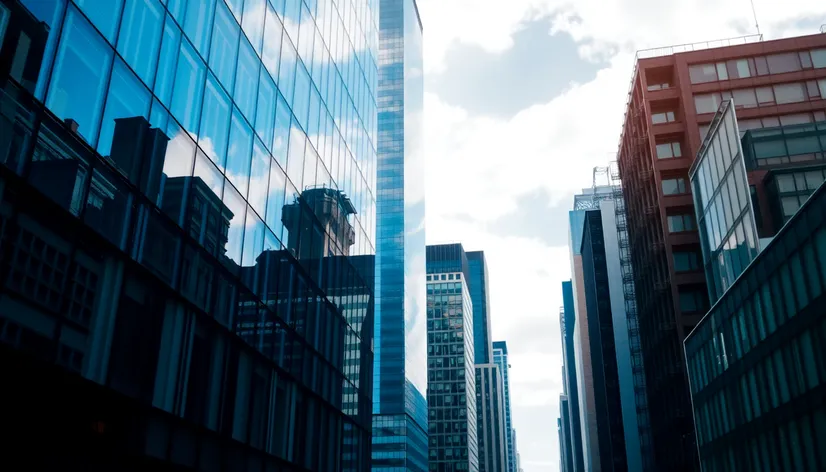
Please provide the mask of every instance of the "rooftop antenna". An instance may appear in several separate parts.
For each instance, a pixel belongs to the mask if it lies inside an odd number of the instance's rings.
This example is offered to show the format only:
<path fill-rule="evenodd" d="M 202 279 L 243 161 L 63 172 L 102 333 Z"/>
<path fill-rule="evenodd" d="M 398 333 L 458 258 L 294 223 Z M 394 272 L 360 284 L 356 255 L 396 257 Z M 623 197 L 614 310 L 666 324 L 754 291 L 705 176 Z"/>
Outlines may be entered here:
<path fill-rule="evenodd" d="M 754 18 L 756 30 L 758 35 L 761 35 L 760 29 L 756 13 L 756 10 L 754 4 L 754 0 L 750 0 L 752 10 Z"/>

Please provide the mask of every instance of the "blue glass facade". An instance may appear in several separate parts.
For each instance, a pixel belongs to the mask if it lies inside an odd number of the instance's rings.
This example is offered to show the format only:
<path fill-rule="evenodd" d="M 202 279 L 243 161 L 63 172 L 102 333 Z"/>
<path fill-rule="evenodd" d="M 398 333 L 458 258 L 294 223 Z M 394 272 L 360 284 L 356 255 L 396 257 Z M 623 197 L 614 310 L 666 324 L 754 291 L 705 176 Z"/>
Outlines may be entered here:
<path fill-rule="evenodd" d="M 575 361 L 574 330 L 576 318 L 574 294 L 571 280 L 562 282 L 563 307 L 560 316 L 560 324 L 563 346 L 563 394 L 566 398 L 564 414 L 564 418 L 568 424 L 564 425 L 565 430 L 569 432 L 570 438 L 566 445 L 566 458 L 570 463 L 570 467 L 562 470 L 579 471 L 584 470 L 579 400 L 579 390 Z"/>
<path fill-rule="evenodd" d="M 496 341 L 492 343 L 494 363 L 499 366 L 499 368 L 503 383 L 505 418 L 505 426 L 507 433 L 507 442 L 508 472 L 518 472 L 516 466 L 516 448 L 512 422 L 510 397 L 509 378 L 508 374 L 509 370 L 507 345 L 505 341 Z"/>
<path fill-rule="evenodd" d="M 488 271 L 483 251 L 467 252 L 470 277 L 470 288 L 474 311 L 474 336 L 475 364 L 488 364 L 492 362 L 492 350 L 491 329 L 489 308 Z"/>
<path fill-rule="evenodd" d="M 374 428 L 373 471 L 423 471 L 427 469 L 427 377 L 426 354 L 424 188 L 424 157 L 422 150 L 423 79 L 422 74 L 422 28 L 415 0 L 381 0 L 380 5 L 378 107 L 377 223 L 376 304 L 374 388 Z"/>
<path fill-rule="evenodd" d="M 427 335 L 429 442 L 429 472 L 454 471 L 479 472 L 477 425 L 477 404 L 474 360 L 473 329 L 473 311 L 468 282 L 468 260 L 461 244 L 427 246 Z"/>
<path fill-rule="evenodd" d="M 131 453 L 189 467 L 240 470 L 253 461 L 286 470 L 368 470 L 370 459 L 375 208 L 378 130 L 378 1 L 345 2 L 326 0 L 1 0 L 2 8 L 43 23 L 26 34 L 39 49 L 38 63 L 0 69 L 2 112 L 0 119 L 0 186 L 3 200 L 0 317 L 4 343 L 83 377 L 125 396 L 154 423 L 129 426 L 130 433 L 146 438 L 125 443 Z M 7 46 L 2 51 L 3 62 L 25 49 Z"/>

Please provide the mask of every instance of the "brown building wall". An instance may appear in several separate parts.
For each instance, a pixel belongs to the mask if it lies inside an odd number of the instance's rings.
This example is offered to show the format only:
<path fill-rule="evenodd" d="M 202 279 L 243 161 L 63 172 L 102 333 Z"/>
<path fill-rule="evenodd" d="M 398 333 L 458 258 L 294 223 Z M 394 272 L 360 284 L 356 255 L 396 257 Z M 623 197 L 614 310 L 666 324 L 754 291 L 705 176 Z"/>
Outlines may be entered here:
<path fill-rule="evenodd" d="M 697 290 L 707 293 L 701 263 L 694 272 L 674 272 L 673 250 L 695 250 L 702 259 L 697 232 L 669 233 L 667 215 L 686 213 L 694 214 L 691 194 L 663 195 L 662 180 L 682 176 L 690 193 L 688 171 L 702 143 L 701 127 L 711 122 L 714 113 L 696 113 L 694 95 L 729 92 L 733 90 L 815 80 L 826 78 L 826 68 L 811 68 L 790 72 L 691 84 L 690 66 L 782 53 L 805 51 L 826 47 L 826 33 L 808 36 L 695 51 L 639 60 L 635 70 L 618 153 L 618 160 L 628 212 L 629 233 L 639 309 L 640 329 L 649 398 L 649 407 L 658 470 L 694 470 L 698 468 L 682 348 L 682 342 L 704 313 L 680 313 L 680 291 Z M 826 108 L 826 100 L 816 97 L 802 102 L 737 109 L 738 121 L 803 113 L 819 120 Z M 772 225 L 762 181 L 764 170 L 749 174 L 749 183 L 755 185 L 764 224 Z M 682 157 L 669 159 L 657 159 L 656 144 L 679 141 Z M 673 112 L 674 122 L 653 125 L 652 113 Z M 648 90 L 649 85 L 670 84 L 666 89 Z M 775 228 L 766 227 L 760 236 L 772 234 Z"/>

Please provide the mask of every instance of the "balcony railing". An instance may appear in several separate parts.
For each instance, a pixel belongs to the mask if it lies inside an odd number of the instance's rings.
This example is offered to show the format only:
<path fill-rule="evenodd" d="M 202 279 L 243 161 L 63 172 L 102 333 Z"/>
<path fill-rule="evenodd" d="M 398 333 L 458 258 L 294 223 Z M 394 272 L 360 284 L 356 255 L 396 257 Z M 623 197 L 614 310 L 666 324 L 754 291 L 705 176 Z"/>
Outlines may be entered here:
<path fill-rule="evenodd" d="M 638 51 L 636 55 L 636 60 L 672 55 L 678 53 L 688 52 L 716 48 L 755 43 L 763 40 L 762 34 L 744 36 L 717 40 L 700 42 L 647 49 Z"/>

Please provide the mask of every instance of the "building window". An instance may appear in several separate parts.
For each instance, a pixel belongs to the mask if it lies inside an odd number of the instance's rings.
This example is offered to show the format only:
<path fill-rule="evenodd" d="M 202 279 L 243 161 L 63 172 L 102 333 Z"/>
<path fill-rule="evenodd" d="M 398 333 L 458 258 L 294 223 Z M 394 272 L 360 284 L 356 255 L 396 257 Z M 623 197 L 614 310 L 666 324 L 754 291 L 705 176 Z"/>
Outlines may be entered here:
<path fill-rule="evenodd" d="M 806 93 L 803 83 L 792 83 L 788 84 L 774 85 L 774 91 L 776 102 L 777 104 L 781 104 L 802 102 L 806 100 Z"/>
<path fill-rule="evenodd" d="M 684 214 L 680 215 L 668 215 L 668 225 L 670 233 L 675 233 L 695 230 L 696 226 L 694 216 L 690 214 Z"/>
<path fill-rule="evenodd" d="M 10 15 L 8 9 L 4 5 L 0 4 L 0 47 L 2 47 L 4 40 L 5 33 L 8 21 Z"/>
<path fill-rule="evenodd" d="M 694 97 L 696 113 L 700 114 L 716 112 L 720 104 L 720 98 L 719 94 L 704 94 L 702 95 L 697 95 Z"/>
<path fill-rule="evenodd" d="M 696 251 L 674 251 L 673 256 L 674 268 L 675 272 L 685 272 L 696 271 L 700 269 L 699 257 Z"/>
<path fill-rule="evenodd" d="M 675 115 L 673 111 L 667 111 L 669 112 L 664 112 L 652 114 L 652 124 L 660 124 L 674 122 L 675 120 Z"/>
<path fill-rule="evenodd" d="M 754 75 L 754 63 L 753 59 L 737 59 L 728 61 L 727 64 L 728 76 L 733 79 L 740 78 L 747 78 Z"/>
<path fill-rule="evenodd" d="M 733 97 L 735 108 L 754 108 L 758 106 L 758 103 L 754 89 L 747 89 L 733 90 Z"/>
<path fill-rule="evenodd" d="M 820 92 L 821 97 L 826 97 L 826 79 L 821 79 L 818 81 Z"/>
<path fill-rule="evenodd" d="M 696 84 L 716 81 L 718 78 L 717 73 L 718 69 L 715 64 L 701 64 L 689 66 L 689 70 L 690 80 L 692 84 Z"/>
<path fill-rule="evenodd" d="M 664 179 L 662 182 L 662 190 L 664 195 L 676 195 L 683 194 L 687 193 L 687 188 L 685 179 L 681 177 L 677 178 L 671 179 Z"/>
<path fill-rule="evenodd" d="M 681 147 L 679 142 L 675 142 L 671 143 L 665 143 L 656 145 L 657 157 L 660 159 L 666 159 L 670 158 L 681 157 Z"/>
<path fill-rule="evenodd" d="M 777 74 L 798 71 L 802 69 L 799 56 L 797 53 L 783 53 L 781 54 L 775 54 L 767 56 L 766 58 L 770 74 Z"/>
<path fill-rule="evenodd" d="M 703 312 L 706 307 L 705 296 L 701 290 L 689 290 L 687 291 L 681 291 L 679 295 L 680 309 L 683 313 L 688 313 Z"/>
<path fill-rule="evenodd" d="M 826 48 L 822 49 L 811 50 L 811 57 L 812 63 L 815 68 L 822 68 L 826 67 Z"/>

